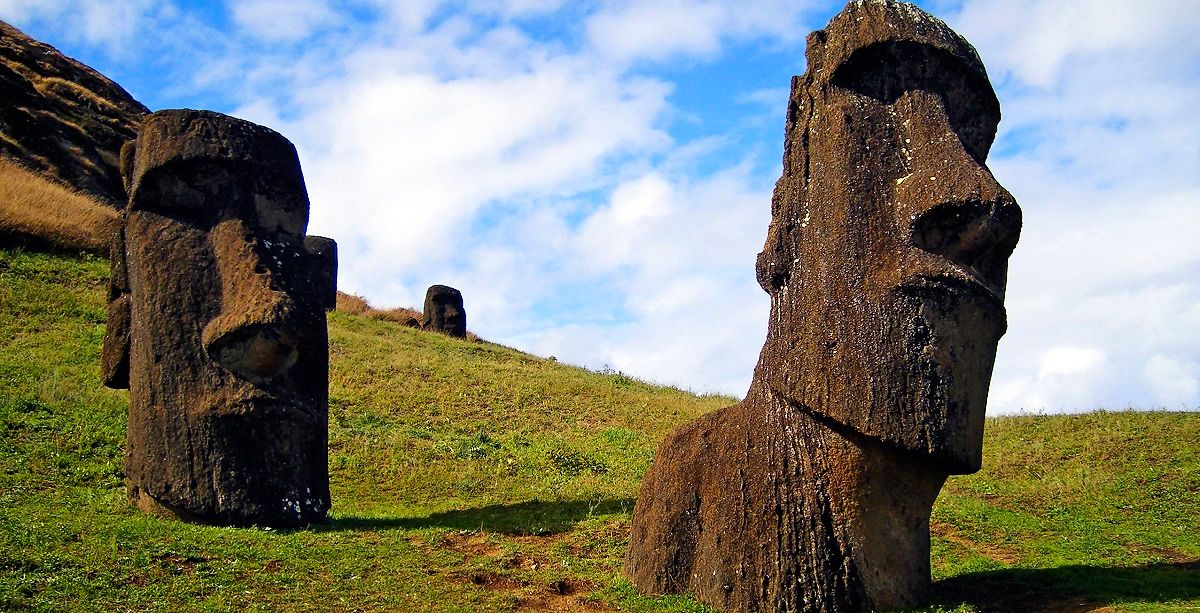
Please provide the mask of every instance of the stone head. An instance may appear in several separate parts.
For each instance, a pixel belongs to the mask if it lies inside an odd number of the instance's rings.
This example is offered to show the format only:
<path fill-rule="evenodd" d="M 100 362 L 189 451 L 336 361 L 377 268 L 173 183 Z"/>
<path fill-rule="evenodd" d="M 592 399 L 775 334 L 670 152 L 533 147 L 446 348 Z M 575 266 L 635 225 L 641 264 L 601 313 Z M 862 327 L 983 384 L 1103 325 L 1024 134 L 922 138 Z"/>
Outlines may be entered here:
<path fill-rule="evenodd" d="M 172 110 L 150 114 L 121 157 L 129 199 L 122 230 L 113 255 L 114 287 L 110 321 L 125 319 L 125 325 L 110 326 L 105 351 L 105 374 L 109 386 L 130 388 L 127 472 L 131 485 L 159 506 L 218 523 L 300 524 L 323 518 L 329 504 L 326 458 L 328 357 L 325 309 L 333 307 L 336 254 L 333 240 L 306 236 L 309 204 L 295 148 L 282 136 L 267 128 L 210 111 Z"/>
<path fill-rule="evenodd" d="M 461 338 L 465 337 L 467 331 L 465 310 L 461 292 L 455 288 L 443 285 L 433 285 L 428 288 L 423 308 L 423 327 L 429 329 L 444 333 L 448 335 Z"/>
<path fill-rule="evenodd" d="M 997 343 L 1007 326 L 1003 304 L 1008 259 L 1018 239 L 1021 222 L 1020 208 L 985 165 L 1000 117 L 999 104 L 975 50 L 945 24 L 911 5 L 887 0 L 855 0 L 808 40 L 806 74 L 793 79 L 788 115 L 783 174 L 773 197 L 771 226 L 757 266 L 759 282 L 772 298 L 770 324 L 756 378 L 781 396 L 851 430 L 934 461 L 951 473 L 972 472 L 980 466 L 985 405 Z"/>

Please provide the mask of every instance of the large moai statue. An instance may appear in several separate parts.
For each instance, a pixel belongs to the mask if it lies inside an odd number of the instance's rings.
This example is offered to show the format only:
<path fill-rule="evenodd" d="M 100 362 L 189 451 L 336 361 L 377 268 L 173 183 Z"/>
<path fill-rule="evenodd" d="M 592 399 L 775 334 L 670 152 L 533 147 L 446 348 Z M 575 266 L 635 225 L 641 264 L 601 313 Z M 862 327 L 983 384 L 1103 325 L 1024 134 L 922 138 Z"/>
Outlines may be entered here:
<path fill-rule="evenodd" d="M 423 329 L 439 332 L 458 338 L 465 338 L 467 330 L 465 309 L 461 292 L 453 287 L 435 284 L 428 288 L 423 307 L 423 316 L 421 325 Z"/>
<path fill-rule="evenodd" d="M 336 254 L 333 240 L 305 236 L 309 203 L 295 148 L 286 138 L 267 128 L 210 111 L 172 110 L 150 114 L 121 156 L 129 203 L 112 253 L 112 289 L 102 366 L 106 386 L 131 390 L 125 466 L 129 495 L 141 509 L 194 521 L 230 525 L 296 526 L 323 520 L 330 505 L 327 462 L 328 349 L 325 309 L 333 307 Z"/>
<path fill-rule="evenodd" d="M 984 165 L 1000 116 L 998 103 L 976 51 L 946 25 L 910 4 L 881 0 L 855 0 L 808 40 L 806 73 L 793 79 L 787 119 L 783 174 L 776 186 L 766 244 L 756 263 L 759 282 L 772 298 L 767 336 L 746 400 L 678 428 L 663 441 L 647 474 L 634 513 L 625 570 L 642 593 L 694 592 L 702 601 L 727 611 L 846 612 L 914 606 L 930 593 L 929 515 L 945 477 L 980 469 L 985 406 L 997 343 L 1007 326 L 1003 301 L 1008 259 L 1019 237 L 1020 208 Z"/>

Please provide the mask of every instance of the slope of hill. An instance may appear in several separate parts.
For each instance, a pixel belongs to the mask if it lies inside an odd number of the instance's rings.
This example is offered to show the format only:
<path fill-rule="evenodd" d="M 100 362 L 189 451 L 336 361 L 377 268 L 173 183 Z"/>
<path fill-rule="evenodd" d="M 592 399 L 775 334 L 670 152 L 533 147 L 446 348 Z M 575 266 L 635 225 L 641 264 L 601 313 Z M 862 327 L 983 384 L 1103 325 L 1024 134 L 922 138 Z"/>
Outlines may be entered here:
<path fill-rule="evenodd" d="M 121 451 L 127 395 L 99 387 L 97 358 L 103 331 L 107 263 L 100 259 L 2 250 L 0 254 L 0 609 L 42 610 L 483 611 L 544 610 L 702 611 L 688 597 L 639 598 L 619 574 L 634 494 L 659 440 L 672 426 L 732 401 L 645 384 L 622 373 L 584 371 L 487 343 L 460 341 L 368 317 L 331 313 L 331 469 L 334 505 L 330 524 L 292 532 L 195 526 L 140 515 L 127 504 L 122 486 Z M 989 420 L 983 473 L 950 480 L 933 513 L 933 560 L 940 603 L 927 611 L 1181 611 L 1200 605 L 1200 413 L 1099 413 L 1076 416 L 1024 416 Z"/>
<path fill-rule="evenodd" d="M 118 212 L 89 195 L 55 182 L 12 161 L 0 157 L 0 243 L 30 243 L 68 249 L 84 249 L 107 255 L 108 239 L 113 233 Z"/>
<path fill-rule="evenodd" d="M 120 86 L 84 64 L 63 55 L 51 46 L 32 39 L 0 20 L 0 102 L 0 156 L 10 158 L 35 171 L 78 189 L 114 207 L 123 207 L 124 193 L 118 166 L 119 151 L 124 142 L 134 137 L 142 117 L 149 111 Z"/>

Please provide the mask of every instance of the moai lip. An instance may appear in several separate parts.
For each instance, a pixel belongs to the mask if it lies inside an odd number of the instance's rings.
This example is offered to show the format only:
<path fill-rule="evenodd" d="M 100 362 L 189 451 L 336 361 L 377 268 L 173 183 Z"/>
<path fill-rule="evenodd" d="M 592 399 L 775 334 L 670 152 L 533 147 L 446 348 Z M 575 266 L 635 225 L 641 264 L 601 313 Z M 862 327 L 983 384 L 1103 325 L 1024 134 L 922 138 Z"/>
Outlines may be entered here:
<path fill-rule="evenodd" d="M 1008 259 L 1020 235 L 1021 209 L 984 165 L 1001 112 L 976 50 L 946 25 L 912 5 L 888 0 L 855 0 L 808 40 L 806 73 L 793 79 L 787 117 L 783 171 L 772 198 L 772 221 L 757 263 L 757 279 L 772 298 L 768 332 L 749 392 L 742 402 L 677 428 L 661 443 L 635 506 L 625 571 L 642 593 L 693 592 L 706 603 L 728 611 L 842 612 L 916 606 L 927 600 L 930 591 L 929 514 L 946 476 L 979 470 L 986 399 L 998 340 L 1007 328 L 1003 303 Z"/>
<path fill-rule="evenodd" d="M 330 505 L 327 462 L 328 394 L 328 352 L 325 313 L 335 299 L 336 247 L 332 240 L 305 235 L 310 207 L 294 146 L 269 128 L 213 112 L 170 109 L 147 116 L 136 138 L 121 150 L 121 164 L 129 201 L 113 248 L 109 320 L 101 362 L 106 385 L 131 391 L 125 467 L 129 495 L 141 510 L 204 523 L 293 527 L 324 520 Z"/>

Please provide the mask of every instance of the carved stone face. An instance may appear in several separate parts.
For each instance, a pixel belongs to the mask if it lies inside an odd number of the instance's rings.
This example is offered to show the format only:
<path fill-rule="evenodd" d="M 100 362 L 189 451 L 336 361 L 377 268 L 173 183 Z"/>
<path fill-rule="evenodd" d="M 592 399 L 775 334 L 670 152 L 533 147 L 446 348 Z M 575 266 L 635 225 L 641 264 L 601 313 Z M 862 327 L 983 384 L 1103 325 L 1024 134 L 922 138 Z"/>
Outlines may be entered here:
<path fill-rule="evenodd" d="M 128 374 L 131 403 L 126 473 L 139 504 L 215 523 L 294 525 L 322 519 L 329 506 L 326 454 L 328 355 L 324 310 L 331 298 L 335 256 L 331 240 L 304 236 L 309 206 L 294 148 L 280 135 L 263 127 L 210 112 L 166 111 L 149 115 L 132 150 L 122 152 L 131 196 L 124 226 L 123 256 L 130 312 Z"/>
<path fill-rule="evenodd" d="M 462 294 L 459 290 L 445 285 L 432 285 L 427 290 L 423 312 L 423 326 L 427 329 L 438 331 L 451 336 L 462 338 L 466 336 L 466 317 Z"/>
<path fill-rule="evenodd" d="M 1006 327 L 1003 303 L 1008 258 L 1018 239 L 1022 214 L 1010 194 L 998 184 L 984 163 L 999 120 L 999 106 L 974 49 L 939 21 L 901 4 L 870 1 L 852 4 L 826 28 L 809 37 L 809 71 L 793 83 L 784 174 L 776 188 L 771 229 L 758 266 L 760 283 L 772 296 L 771 322 L 758 373 L 780 395 L 857 432 L 933 459 L 951 472 L 972 472 L 980 467 L 986 398 L 997 342 Z M 870 10 L 897 27 L 859 32 L 857 16 Z"/>

